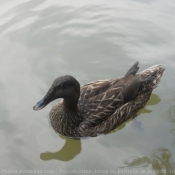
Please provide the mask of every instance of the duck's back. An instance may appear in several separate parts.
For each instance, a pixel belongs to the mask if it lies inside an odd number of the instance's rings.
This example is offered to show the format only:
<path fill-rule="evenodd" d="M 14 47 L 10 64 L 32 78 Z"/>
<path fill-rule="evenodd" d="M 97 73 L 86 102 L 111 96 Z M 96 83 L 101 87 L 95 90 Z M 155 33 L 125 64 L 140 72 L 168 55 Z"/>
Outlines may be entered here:
<path fill-rule="evenodd" d="M 89 83 L 83 86 L 81 89 L 79 101 L 79 105 L 81 112 L 85 119 L 89 118 L 91 120 L 95 118 L 98 120 L 102 120 L 113 114 L 117 108 L 132 99 L 133 95 L 130 94 L 136 94 L 140 85 L 140 76 L 136 74 L 139 68 L 138 66 L 138 62 L 136 62 L 128 71 L 125 75 L 126 76 L 114 79 L 99 81 Z"/>
<path fill-rule="evenodd" d="M 99 133 L 108 132 L 125 121 L 129 118 L 140 109 L 144 106 L 149 99 L 153 89 L 156 87 L 160 80 L 165 68 L 160 65 L 146 69 L 138 74 L 136 74 L 138 70 L 138 61 L 129 70 L 124 77 L 108 80 L 92 82 L 82 87 L 78 104 L 81 114 L 84 118 L 84 121 L 80 125 L 80 132 L 85 135 L 91 133 Z"/>
<path fill-rule="evenodd" d="M 93 114 L 94 115 L 98 115 L 99 112 L 101 112 L 105 113 L 104 110 L 107 106 L 111 106 L 111 107 L 116 104 L 112 104 L 115 102 L 114 100 L 120 92 L 121 91 L 121 87 L 116 87 L 115 89 L 114 83 L 116 83 L 121 79 L 119 78 L 115 80 L 110 80 L 98 81 L 87 84 L 82 87 L 78 104 L 80 106 L 81 112 L 84 117 L 85 118 L 89 117 Z M 107 113 L 110 112 L 111 114 L 111 111 L 106 111 Z"/>

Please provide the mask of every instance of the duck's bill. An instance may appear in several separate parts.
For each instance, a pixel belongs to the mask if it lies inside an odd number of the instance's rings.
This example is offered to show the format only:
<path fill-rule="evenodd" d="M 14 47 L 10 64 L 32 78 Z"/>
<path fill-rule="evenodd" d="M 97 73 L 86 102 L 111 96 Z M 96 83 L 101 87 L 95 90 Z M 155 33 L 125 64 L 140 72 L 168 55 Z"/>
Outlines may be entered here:
<path fill-rule="evenodd" d="M 46 104 L 44 99 L 40 100 L 33 108 L 35 111 L 36 109 L 36 111 L 41 109 L 45 107 L 47 104 Z"/>
<path fill-rule="evenodd" d="M 32 108 L 37 111 L 38 110 L 42 109 L 43 108 L 47 105 L 52 101 L 55 100 L 53 92 L 50 88 L 49 90 L 43 99 L 40 100 L 40 101 Z"/>

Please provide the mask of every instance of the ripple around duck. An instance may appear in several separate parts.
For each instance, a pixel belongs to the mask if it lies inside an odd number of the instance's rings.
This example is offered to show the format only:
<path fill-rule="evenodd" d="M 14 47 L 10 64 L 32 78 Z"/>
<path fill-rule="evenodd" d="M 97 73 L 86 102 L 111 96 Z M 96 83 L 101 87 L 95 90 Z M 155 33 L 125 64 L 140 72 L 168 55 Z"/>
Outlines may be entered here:
<path fill-rule="evenodd" d="M 58 5 L 54 7 L 53 4 L 47 5 L 49 2 L 47 1 L 45 8 L 40 9 L 40 11 L 36 11 L 36 9 L 32 9 L 32 4 L 30 5 L 32 10 L 28 11 L 27 13 L 22 16 L 15 19 L 11 19 L 11 22 L 13 25 L 6 26 L 2 32 L 4 34 L 15 31 L 15 32 L 19 31 L 24 27 L 32 32 L 32 25 L 36 25 L 39 26 L 38 32 L 36 30 L 32 33 L 41 33 L 43 28 L 46 32 L 54 31 L 58 33 L 58 36 L 76 36 L 80 37 L 97 36 L 97 37 L 103 35 L 104 39 L 107 39 L 113 42 L 114 44 L 120 42 L 120 44 L 125 44 L 122 42 L 127 42 L 129 47 L 132 45 L 144 47 L 145 43 L 150 41 L 148 37 L 152 36 L 152 45 L 156 45 L 165 42 L 164 33 L 165 32 L 162 26 L 157 26 L 157 24 L 152 22 L 151 14 L 148 13 L 141 18 L 140 16 L 136 15 L 138 13 L 138 9 L 129 14 L 127 8 L 122 10 L 119 8 L 116 9 L 112 6 L 105 7 L 106 4 L 98 5 L 89 5 L 84 7 L 78 8 L 72 7 L 65 5 Z M 159 12 L 154 14 L 158 19 Z M 139 37 L 140 41 L 134 39 Z M 170 34 L 166 33 L 166 38 Z M 149 11 L 145 9 L 145 12 L 149 12 Z M 43 20 L 43 14 L 45 18 Z M 145 18 L 143 21 L 143 17 Z M 131 48 L 134 50 L 132 46 Z M 33 3 L 33 1 L 30 2 Z M 127 29 L 130 28 L 130 30 Z"/>

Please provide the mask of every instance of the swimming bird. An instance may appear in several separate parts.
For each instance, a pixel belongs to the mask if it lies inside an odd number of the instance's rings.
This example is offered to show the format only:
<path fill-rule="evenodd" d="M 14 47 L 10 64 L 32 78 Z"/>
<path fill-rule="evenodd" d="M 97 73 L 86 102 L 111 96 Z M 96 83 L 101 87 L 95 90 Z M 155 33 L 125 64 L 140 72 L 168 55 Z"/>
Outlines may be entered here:
<path fill-rule="evenodd" d="M 58 103 L 57 105 L 52 108 L 49 114 L 51 124 L 55 131 L 65 136 L 70 137 L 77 137 L 96 136 L 99 134 L 108 133 L 113 130 L 124 122 L 131 118 L 135 117 L 138 111 L 139 110 L 144 107 L 149 99 L 154 88 L 156 88 L 161 79 L 165 69 L 164 65 L 156 65 L 146 69 L 139 73 L 137 73 L 139 68 L 138 66 L 139 62 L 136 62 L 128 71 L 123 77 L 115 78 L 107 80 L 101 80 L 93 82 L 86 84 L 80 88 L 80 84 L 73 76 L 69 75 L 62 76 L 54 80 L 54 81 L 50 88 L 42 100 L 41 100 L 32 108 L 35 110 L 39 110 L 43 108 L 52 101 L 58 98 L 63 98 L 62 102 Z"/>

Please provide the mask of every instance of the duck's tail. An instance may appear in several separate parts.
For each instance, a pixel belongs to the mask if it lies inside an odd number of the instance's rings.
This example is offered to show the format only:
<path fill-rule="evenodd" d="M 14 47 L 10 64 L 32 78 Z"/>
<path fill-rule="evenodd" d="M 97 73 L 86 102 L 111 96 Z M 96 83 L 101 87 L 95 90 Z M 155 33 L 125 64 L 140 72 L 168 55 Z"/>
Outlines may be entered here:
<path fill-rule="evenodd" d="M 147 86 L 148 86 L 152 89 L 156 88 L 158 85 L 160 81 L 165 70 L 165 66 L 161 65 L 157 65 L 150 67 L 139 73 L 141 76 L 144 83 L 145 81 L 146 85 Z"/>

